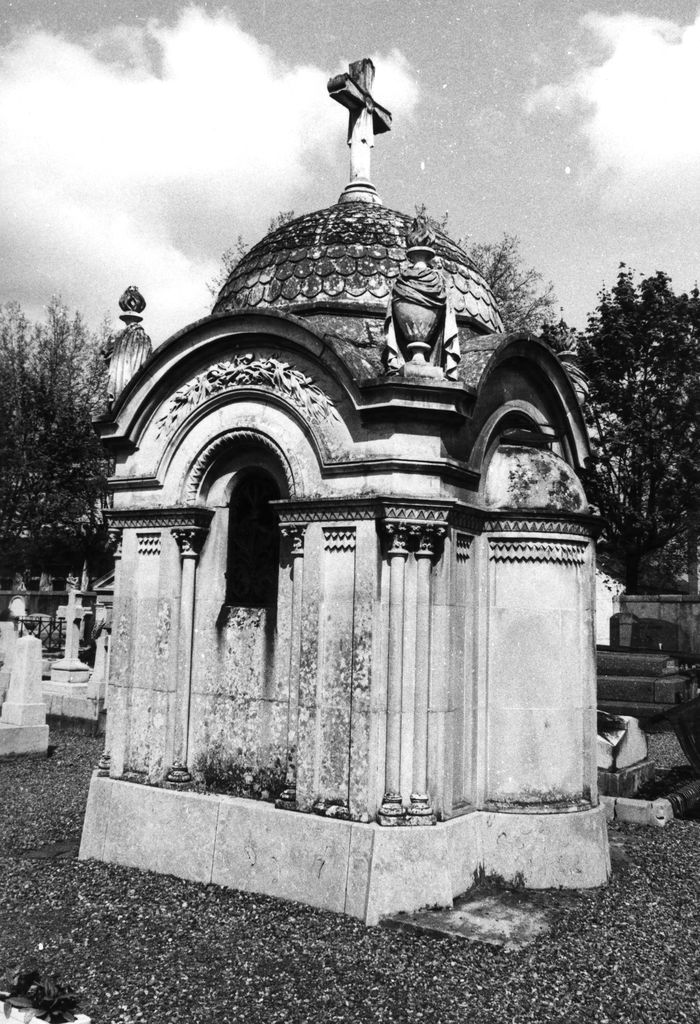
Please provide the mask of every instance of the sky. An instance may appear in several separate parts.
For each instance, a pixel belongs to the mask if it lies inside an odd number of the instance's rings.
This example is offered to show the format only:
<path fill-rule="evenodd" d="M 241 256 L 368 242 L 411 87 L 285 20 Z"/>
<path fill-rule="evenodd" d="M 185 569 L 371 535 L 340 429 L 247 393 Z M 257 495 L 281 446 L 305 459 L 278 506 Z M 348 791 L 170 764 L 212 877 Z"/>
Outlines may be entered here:
<path fill-rule="evenodd" d="M 645 275 L 664 269 L 679 292 L 693 287 L 700 276 L 700 8 L 699 0 L 599 0 L 598 4 L 568 0 L 243 0 L 186 3 L 164 0 L 0 0 L 0 302 L 17 301 L 36 319 L 55 293 L 96 327 L 105 316 L 117 325 L 117 298 L 128 284 L 137 284 L 147 301 L 144 325 L 156 343 L 210 311 L 221 254 L 241 236 L 251 245 L 266 233 L 271 218 L 284 209 L 302 213 L 334 204 L 348 178 L 347 114 L 327 96 L 326 80 L 360 57 L 371 56 L 376 66 L 374 98 L 393 112 L 393 131 L 376 138 L 371 175 L 387 206 L 410 213 L 423 202 L 434 216 L 449 212 L 448 234 L 493 243 L 506 232 L 519 237 L 524 261 L 553 283 L 563 318 L 582 329 L 602 287 L 613 286 L 621 261 Z"/>

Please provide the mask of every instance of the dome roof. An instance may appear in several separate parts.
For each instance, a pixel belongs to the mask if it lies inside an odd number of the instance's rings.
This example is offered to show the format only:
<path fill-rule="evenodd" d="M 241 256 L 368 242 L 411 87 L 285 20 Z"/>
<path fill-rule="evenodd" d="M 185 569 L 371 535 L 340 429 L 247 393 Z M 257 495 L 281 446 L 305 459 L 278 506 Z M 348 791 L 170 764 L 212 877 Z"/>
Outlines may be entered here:
<path fill-rule="evenodd" d="M 375 204 L 356 201 L 346 202 L 299 217 L 267 235 L 244 256 L 231 273 L 220 292 L 213 309 L 214 313 L 231 312 L 243 307 L 274 307 L 302 313 L 331 307 L 384 316 L 392 286 L 405 260 L 406 239 L 413 217 Z M 452 281 L 451 296 L 458 322 L 464 319 L 480 333 L 502 331 L 502 324 L 494 298 L 487 284 L 471 263 L 465 252 L 441 231 L 436 231 L 435 249 Z"/>

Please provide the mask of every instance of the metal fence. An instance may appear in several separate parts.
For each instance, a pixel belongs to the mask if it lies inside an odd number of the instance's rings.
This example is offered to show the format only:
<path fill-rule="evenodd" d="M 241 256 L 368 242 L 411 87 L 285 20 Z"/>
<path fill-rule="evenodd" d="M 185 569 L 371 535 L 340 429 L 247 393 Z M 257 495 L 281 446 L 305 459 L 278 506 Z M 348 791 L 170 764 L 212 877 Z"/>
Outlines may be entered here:
<path fill-rule="evenodd" d="M 26 616 L 18 619 L 18 636 L 31 635 L 41 640 L 43 649 L 49 651 L 62 650 L 65 645 L 65 619 L 61 618 L 42 616 Z"/>

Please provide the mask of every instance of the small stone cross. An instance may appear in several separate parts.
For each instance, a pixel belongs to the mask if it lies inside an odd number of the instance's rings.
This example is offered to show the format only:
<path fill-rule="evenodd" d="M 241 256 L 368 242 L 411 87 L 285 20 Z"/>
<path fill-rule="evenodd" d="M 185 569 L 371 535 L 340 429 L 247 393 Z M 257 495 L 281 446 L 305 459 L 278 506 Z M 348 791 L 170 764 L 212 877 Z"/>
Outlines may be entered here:
<path fill-rule="evenodd" d="M 368 57 L 349 64 L 349 73 L 341 74 L 330 79 L 327 86 L 330 96 L 349 110 L 348 143 L 350 147 L 350 184 L 347 190 L 353 191 L 358 185 L 367 192 L 375 192 L 370 180 L 371 149 L 374 145 L 374 135 L 391 130 L 392 115 L 388 110 L 374 101 L 371 92 L 375 71 L 373 63 Z M 351 198 L 366 198 L 358 195 Z"/>
<path fill-rule="evenodd" d="M 66 633 L 64 659 L 78 659 L 81 630 L 83 621 L 91 612 L 90 608 L 83 606 L 80 600 L 80 591 L 71 588 L 68 592 L 67 605 L 60 606 L 57 610 L 57 617 L 66 620 Z"/>

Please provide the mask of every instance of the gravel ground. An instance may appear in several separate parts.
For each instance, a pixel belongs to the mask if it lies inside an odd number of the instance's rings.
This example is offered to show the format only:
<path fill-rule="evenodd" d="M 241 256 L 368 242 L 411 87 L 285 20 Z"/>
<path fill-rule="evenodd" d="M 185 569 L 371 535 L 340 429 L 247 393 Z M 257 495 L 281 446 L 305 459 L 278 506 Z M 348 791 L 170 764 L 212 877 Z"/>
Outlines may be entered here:
<path fill-rule="evenodd" d="M 0 969 L 33 963 L 78 987 L 94 1024 L 213 1024 L 217 1022 L 455 1022 L 513 1024 L 529 1021 L 604 1024 L 697 1024 L 700 1019 L 700 822 L 676 821 L 664 829 L 618 826 L 609 829 L 615 875 L 605 890 L 539 895 L 553 917 L 553 930 L 530 946 L 513 952 L 457 939 L 442 939 L 376 928 L 295 904 L 68 857 L 32 861 L 20 854 L 43 844 L 79 838 L 90 772 L 102 749 L 100 740 L 58 734 L 53 755 L 46 761 L 18 759 L 0 764 Z"/>

